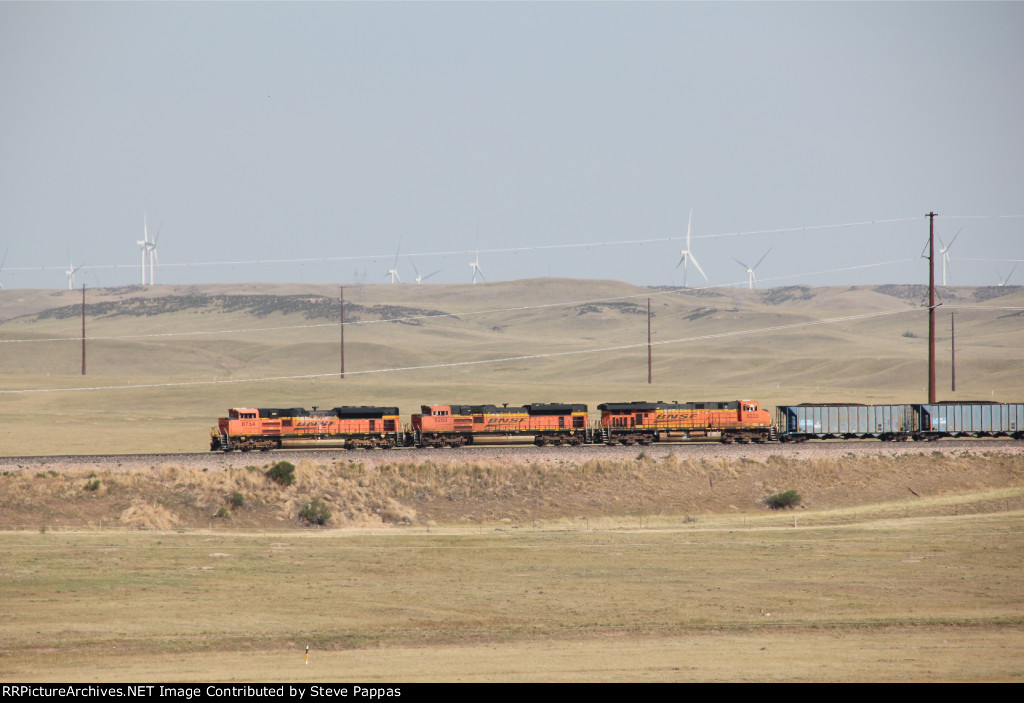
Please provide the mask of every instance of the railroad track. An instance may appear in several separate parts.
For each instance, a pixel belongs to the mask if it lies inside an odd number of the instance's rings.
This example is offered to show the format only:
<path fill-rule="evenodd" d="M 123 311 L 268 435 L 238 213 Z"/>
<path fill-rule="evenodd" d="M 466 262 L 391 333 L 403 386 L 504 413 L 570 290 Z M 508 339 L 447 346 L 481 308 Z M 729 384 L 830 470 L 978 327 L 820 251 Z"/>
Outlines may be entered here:
<path fill-rule="evenodd" d="M 214 469 L 264 465 L 283 460 L 294 462 L 307 461 L 322 464 L 353 462 L 374 466 L 392 463 L 441 463 L 492 460 L 513 463 L 536 461 L 578 464 L 597 459 L 629 460 L 642 456 L 657 460 L 673 454 L 682 459 L 766 458 L 773 455 L 814 459 L 854 456 L 896 456 L 910 454 L 958 454 L 962 452 L 1024 453 L 1024 442 L 1004 439 L 944 439 L 933 442 L 882 442 L 875 440 L 810 442 L 799 444 L 759 444 L 727 445 L 711 442 L 705 443 L 655 444 L 643 447 L 591 445 L 572 447 L 539 447 L 532 445 L 477 445 L 452 449 L 424 449 L 400 448 L 383 450 L 305 449 L 287 449 L 268 452 L 229 453 L 205 451 L 186 453 L 136 454 L 59 455 L 0 457 L 0 470 L 58 471 L 79 468 L 139 470 L 174 466 Z"/>

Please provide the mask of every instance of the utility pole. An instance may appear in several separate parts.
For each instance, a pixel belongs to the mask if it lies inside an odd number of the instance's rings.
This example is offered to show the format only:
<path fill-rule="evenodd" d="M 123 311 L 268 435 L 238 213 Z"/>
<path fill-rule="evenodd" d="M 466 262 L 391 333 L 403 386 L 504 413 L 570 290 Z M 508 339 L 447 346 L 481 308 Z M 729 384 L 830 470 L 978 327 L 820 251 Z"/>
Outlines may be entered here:
<path fill-rule="evenodd" d="M 929 366 L 928 399 L 929 404 L 936 404 L 935 335 L 935 286 L 934 255 L 934 218 L 938 214 L 931 212 L 926 215 L 930 218 L 929 247 L 929 301 L 928 305 L 929 315 Z"/>
<path fill-rule="evenodd" d="M 956 390 L 956 372 L 955 349 L 955 313 L 951 313 L 951 358 L 952 366 L 951 389 L 954 393 Z"/>
<path fill-rule="evenodd" d="M 81 313 L 82 335 L 82 342 L 81 355 L 82 359 L 81 371 L 81 375 L 86 376 L 86 343 L 85 300 L 85 285 L 83 282 L 82 287 L 82 300 Z"/>
<path fill-rule="evenodd" d="M 341 304 L 341 323 L 338 325 L 341 330 L 341 378 L 345 379 L 345 289 L 344 285 L 339 285 L 338 290 L 338 300 Z"/>
<path fill-rule="evenodd" d="M 650 299 L 648 297 L 647 302 L 648 339 L 648 383 L 651 384 L 653 376 L 652 373 L 652 357 L 651 334 L 651 322 Z"/>

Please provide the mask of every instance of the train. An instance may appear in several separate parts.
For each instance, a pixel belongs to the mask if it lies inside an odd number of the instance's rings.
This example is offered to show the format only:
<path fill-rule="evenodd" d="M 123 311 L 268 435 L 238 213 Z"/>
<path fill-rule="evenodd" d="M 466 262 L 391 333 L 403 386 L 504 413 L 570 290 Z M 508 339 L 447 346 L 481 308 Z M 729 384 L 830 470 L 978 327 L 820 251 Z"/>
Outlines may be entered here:
<path fill-rule="evenodd" d="M 532 441 L 536 446 L 633 445 L 673 442 L 753 443 L 867 439 L 886 441 L 931 441 L 946 437 L 1005 437 L 1024 440 L 1024 403 L 967 402 L 873 405 L 842 403 L 807 403 L 775 407 L 775 417 L 756 400 L 701 402 L 612 402 L 599 404 L 600 420 L 592 423 L 586 403 L 537 403 L 518 406 L 470 404 L 426 404 L 404 424 L 398 406 L 340 406 L 329 409 L 281 408 L 232 408 L 211 430 L 210 451 L 265 451 L 284 448 L 392 449 L 401 447 L 430 448 L 454 448 L 509 439 Z"/>

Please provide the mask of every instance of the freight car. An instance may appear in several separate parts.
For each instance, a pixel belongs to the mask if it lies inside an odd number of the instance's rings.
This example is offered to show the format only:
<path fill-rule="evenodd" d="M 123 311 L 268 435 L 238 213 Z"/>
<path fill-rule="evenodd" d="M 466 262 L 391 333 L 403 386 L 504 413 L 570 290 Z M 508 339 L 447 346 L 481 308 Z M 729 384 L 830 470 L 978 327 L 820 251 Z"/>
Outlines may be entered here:
<path fill-rule="evenodd" d="M 266 451 L 287 445 L 292 447 L 315 446 L 330 446 L 351 449 L 359 447 L 368 448 L 388 448 L 402 445 L 406 442 L 397 407 L 350 406 L 308 411 L 303 408 L 270 409 L 240 408 L 230 409 L 227 417 L 220 418 L 216 427 L 211 430 L 211 451 L 248 451 L 256 449 Z"/>
<path fill-rule="evenodd" d="M 450 404 L 446 405 L 422 405 L 420 414 L 411 415 L 411 430 L 408 436 L 408 444 L 417 447 L 456 447 L 472 444 L 476 441 L 508 437 L 532 437 L 535 445 L 578 445 L 591 440 L 588 424 L 588 407 L 584 404 L 543 403 L 511 407 L 506 406 Z"/>
<path fill-rule="evenodd" d="M 775 439 L 774 430 L 769 412 L 761 409 L 757 401 L 742 400 L 722 402 L 691 402 L 687 403 L 641 402 L 607 403 L 597 406 L 601 412 L 601 439 L 605 444 L 646 445 L 654 442 L 704 440 L 715 440 L 725 443 L 761 443 Z"/>
<path fill-rule="evenodd" d="M 779 440 L 785 442 L 800 442 L 812 439 L 854 439 L 875 438 L 885 441 L 910 439 L 913 435 L 914 425 L 913 405 L 874 405 L 830 403 L 824 404 L 805 404 L 793 406 L 779 406 L 775 409 Z"/>
<path fill-rule="evenodd" d="M 851 404 L 807 404 L 777 407 L 778 438 L 784 442 L 790 441 L 801 442 L 810 439 L 852 439 L 875 438 L 885 441 L 934 440 L 946 437 L 1010 437 L 1014 439 L 1024 439 L 1024 404 L 1003 404 L 987 402 L 945 402 L 933 404 L 871 405 Z"/>
<path fill-rule="evenodd" d="M 942 402 L 944 403 L 912 405 L 914 416 L 914 427 L 916 438 L 935 439 L 942 437 L 1011 437 L 1015 439 L 1024 439 L 1024 404 L 1004 404 L 985 402 Z"/>

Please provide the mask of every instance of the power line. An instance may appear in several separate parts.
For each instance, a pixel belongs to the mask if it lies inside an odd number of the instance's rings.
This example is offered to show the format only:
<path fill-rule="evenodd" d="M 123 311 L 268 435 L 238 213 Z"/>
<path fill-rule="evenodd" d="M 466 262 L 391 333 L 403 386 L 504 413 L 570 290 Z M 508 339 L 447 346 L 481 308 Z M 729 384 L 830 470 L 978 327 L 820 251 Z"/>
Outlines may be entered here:
<path fill-rule="evenodd" d="M 647 347 L 647 342 L 606 347 L 505 357 L 490 359 L 353 371 L 346 371 L 346 375 L 361 375 L 442 369 L 563 357 L 576 355 L 605 353 Z M 63 388 L 0 390 L 0 394 L 90 391 L 128 390 L 245 383 L 262 383 L 276 381 L 313 379 L 338 376 L 336 372 L 242 379 L 233 379 L 142 384 Z M 657 346 L 671 345 L 725 338 L 769 333 L 813 326 L 863 320 L 877 317 L 919 312 L 915 307 L 906 310 L 884 311 L 779 325 L 738 331 L 726 332 L 653 342 Z"/>
<path fill-rule="evenodd" d="M 382 254 L 330 257 L 275 258 L 204 262 L 162 263 L 160 267 L 167 268 L 284 264 L 327 263 L 376 260 L 381 259 L 389 260 L 395 257 L 393 253 Z M 606 240 L 581 243 L 561 243 L 530 246 L 480 249 L 478 253 L 499 254 L 622 246 L 629 246 L 678 241 L 684 241 L 684 235 L 670 237 L 623 240 Z M 713 239 L 803 232 L 918 221 L 924 217 L 914 217 L 872 220 L 835 224 L 802 226 L 760 230 L 723 232 L 714 234 L 693 235 L 691 239 Z M 478 252 L 474 249 L 402 254 L 407 257 L 437 257 L 474 255 Z M 97 264 L 82 267 L 92 270 L 103 269 L 130 269 L 139 268 L 141 264 Z M 66 265 L 61 266 L 5 267 L 6 271 L 35 271 L 66 270 Z"/>
<path fill-rule="evenodd" d="M 347 325 L 363 325 L 396 322 L 408 322 L 444 318 L 455 318 L 490 314 L 593 304 L 655 296 L 676 295 L 688 292 L 729 288 L 743 284 L 739 281 L 730 283 L 648 292 L 632 295 L 573 301 L 567 301 L 454 313 L 442 313 L 386 318 L 378 320 L 352 321 L 343 323 Z M 334 328 L 339 324 L 334 322 L 272 327 L 212 330 L 87 337 L 87 341 L 103 341 L 137 339 L 144 339 L 258 332 L 272 332 L 301 329 Z M 915 258 L 896 260 L 773 277 L 763 280 L 774 281 L 884 266 L 918 260 Z M 16 339 L 0 339 L 0 343 L 30 343 L 79 341 L 82 337 L 65 337 L 61 338 Z"/>

